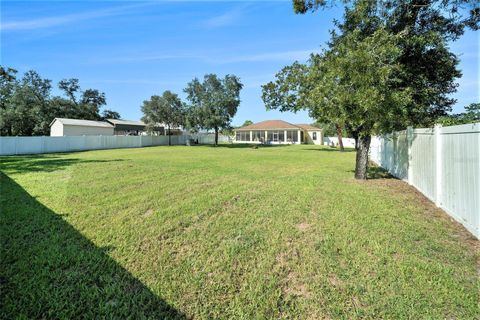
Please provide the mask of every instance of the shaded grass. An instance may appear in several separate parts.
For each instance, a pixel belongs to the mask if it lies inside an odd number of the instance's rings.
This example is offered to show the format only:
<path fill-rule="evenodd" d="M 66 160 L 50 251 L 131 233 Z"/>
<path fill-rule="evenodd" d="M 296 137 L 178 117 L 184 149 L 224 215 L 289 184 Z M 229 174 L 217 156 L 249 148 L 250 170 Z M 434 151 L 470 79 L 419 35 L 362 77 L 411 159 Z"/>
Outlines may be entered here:
<path fill-rule="evenodd" d="M 255 149 L 245 146 L 235 148 L 197 146 L 110 150 L 32 157 L 1 158 L 2 248 L 1 275 L 2 313 L 3 317 L 73 317 L 81 313 L 120 318 L 129 312 L 136 317 L 249 318 L 479 318 L 478 246 L 461 227 L 403 183 L 394 179 L 380 179 L 363 183 L 352 180 L 355 152 L 315 152 L 333 149 L 308 146 L 262 147 Z M 65 272 L 72 276 L 71 281 L 65 281 Z"/>

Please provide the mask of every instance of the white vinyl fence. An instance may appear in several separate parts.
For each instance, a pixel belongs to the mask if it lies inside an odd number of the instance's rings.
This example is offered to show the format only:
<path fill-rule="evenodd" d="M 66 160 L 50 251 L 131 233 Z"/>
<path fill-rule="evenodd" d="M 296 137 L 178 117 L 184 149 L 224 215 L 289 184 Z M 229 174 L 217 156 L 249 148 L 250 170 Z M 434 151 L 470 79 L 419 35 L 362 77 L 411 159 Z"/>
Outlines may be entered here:
<path fill-rule="evenodd" d="M 323 144 L 325 145 L 332 146 L 338 146 L 339 144 L 338 137 L 324 137 L 323 140 Z M 355 148 L 355 139 L 351 138 L 342 138 L 342 142 L 344 147 L 349 148 Z"/>
<path fill-rule="evenodd" d="M 214 144 L 215 140 L 215 135 L 210 133 L 204 133 L 200 134 L 194 134 L 190 136 L 192 139 L 197 140 L 198 138 L 198 143 L 201 144 Z M 231 142 L 234 140 L 231 137 L 219 134 L 218 139 L 219 144 L 220 143 L 224 143 Z"/>
<path fill-rule="evenodd" d="M 104 149 L 129 148 L 153 146 L 168 145 L 168 136 L 61 136 L 57 137 L 43 136 L 33 137 L 0 137 L 0 155 L 10 155 L 33 154 L 65 152 Z M 182 135 L 176 136 L 171 136 L 171 145 L 185 145 L 188 138 L 197 139 L 200 144 L 212 144 L 215 140 L 209 135 L 200 134 L 195 136 Z M 228 137 L 220 136 L 218 142 L 224 142 L 228 141 Z"/>
<path fill-rule="evenodd" d="M 380 137 L 374 137 L 371 144 L 370 153 L 371 160 L 387 170 L 393 175 L 408 182 L 416 188 L 437 205 L 466 227 L 475 237 L 480 238 L 480 123 L 445 127 L 437 126 L 432 129 L 409 129 Z"/>

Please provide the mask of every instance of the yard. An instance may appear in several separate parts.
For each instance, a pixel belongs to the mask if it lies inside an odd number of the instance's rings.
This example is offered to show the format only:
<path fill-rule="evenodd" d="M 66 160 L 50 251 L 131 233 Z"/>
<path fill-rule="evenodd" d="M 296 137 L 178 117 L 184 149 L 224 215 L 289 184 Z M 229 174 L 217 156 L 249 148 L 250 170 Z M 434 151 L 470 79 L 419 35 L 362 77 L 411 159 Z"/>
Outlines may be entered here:
<path fill-rule="evenodd" d="M 478 319 L 480 314 L 479 245 L 466 231 L 412 188 L 400 181 L 372 172 L 377 178 L 362 183 L 353 179 L 355 153 L 308 145 L 253 148 L 239 145 L 226 145 L 215 148 L 208 146 L 183 146 L 93 151 L 76 153 L 0 158 L 1 178 L 0 318 L 165 318 L 169 319 L 254 318 L 350 319 L 361 318 L 425 318 Z"/>

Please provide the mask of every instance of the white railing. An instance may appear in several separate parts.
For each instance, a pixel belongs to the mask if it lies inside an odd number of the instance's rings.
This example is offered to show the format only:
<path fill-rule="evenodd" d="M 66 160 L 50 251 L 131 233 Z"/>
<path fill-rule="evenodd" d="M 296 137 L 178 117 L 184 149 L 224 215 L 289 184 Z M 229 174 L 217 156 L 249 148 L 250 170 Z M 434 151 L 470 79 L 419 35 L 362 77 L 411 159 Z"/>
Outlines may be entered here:
<path fill-rule="evenodd" d="M 168 145 L 168 136 L 63 136 L 57 137 L 43 136 L 25 137 L 0 137 L 0 155 L 11 155 L 34 154 L 79 151 L 105 149 L 130 148 L 153 146 Z M 215 140 L 209 135 L 200 134 L 195 137 L 186 135 L 171 136 L 171 145 L 185 145 L 188 138 L 197 139 L 200 144 L 212 144 Z M 220 136 L 218 142 L 228 142 L 228 137 Z"/>
<path fill-rule="evenodd" d="M 387 170 L 393 175 L 408 182 L 416 188 L 437 205 L 466 227 L 475 237 L 480 238 L 480 123 L 446 127 L 437 126 L 432 129 L 409 129 L 380 137 L 374 137 L 371 144 L 370 153 L 371 160 Z"/>

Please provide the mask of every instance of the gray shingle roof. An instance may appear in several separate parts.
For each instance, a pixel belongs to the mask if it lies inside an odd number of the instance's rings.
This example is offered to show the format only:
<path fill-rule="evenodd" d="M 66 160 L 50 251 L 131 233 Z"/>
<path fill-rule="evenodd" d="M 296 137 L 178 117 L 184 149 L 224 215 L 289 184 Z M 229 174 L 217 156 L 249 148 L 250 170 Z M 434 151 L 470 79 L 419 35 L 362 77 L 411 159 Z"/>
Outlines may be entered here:
<path fill-rule="evenodd" d="M 51 122 L 50 126 L 56 121 L 58 121 L 63 124 L 66 125 L 86 126 L 97 127 L 105 127 L 109 128 L 113 127 L 110 123 L 102 121 L 96 121 L 88 120 L 76 119 L 60 118 L 56 118 Z"/>
<path fill-rule="evenodd" d="M 146 125 L 144 122 L 140 121 L 127 120 L 117 119 L 107 119 L 107 121 L 115 125 L 119 124 L 128 125 L 144 126 Z"/>

